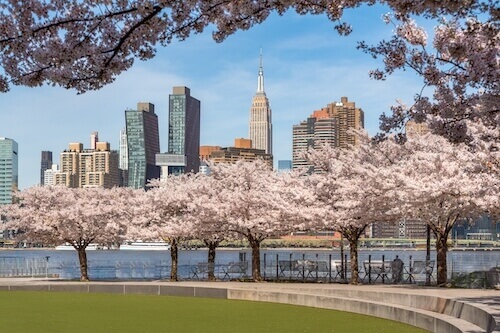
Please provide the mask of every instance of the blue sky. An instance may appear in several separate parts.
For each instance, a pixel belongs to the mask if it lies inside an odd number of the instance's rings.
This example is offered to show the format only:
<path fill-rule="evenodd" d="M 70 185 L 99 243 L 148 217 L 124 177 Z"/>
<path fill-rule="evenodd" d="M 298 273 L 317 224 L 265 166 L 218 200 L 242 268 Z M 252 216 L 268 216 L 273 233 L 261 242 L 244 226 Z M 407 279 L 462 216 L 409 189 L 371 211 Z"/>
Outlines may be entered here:
<path fill-rule="evenodd" d="M 378 119 L 398 98 L 409 103 L 422 86 L 422 81 L 412 72 L 398 72 L 385 81 L 376 81 L 369 78 L 368 71 L 382 65 L 381 60 L 376 60 L 356 49 L 356 42 L 363 40 L 374 43 L 392 34 L 392 27 L 384 24 L 380 18 L 389 9 L 379 6 L 346 11 L 344 19 L 353 25 L 354 31 L 349 37 L 338 36 L 333 28 L 334 24 L 324 16 L 300 16 L 290 11 L 283 16 L 273 15 L 263 23 L 247 31 L 237 32 L 222 43 L 213 42 L 210 30 L 164 48 L 159 47 L 157 57 L 146 62 L 136 61 L 133 68 L 119 76 L 115 82 L 98 91 L 91 91 L 79 96 L 74 90 L 46 86 L 35 88 L 13 87 L 10 92 L 0 95 L 0 136 L 15 139 L 19 145 L 19 184 L 22 189 L 38 184 L 41 150 L 53 151 L 55 163 L 59 164 L 59 154 L 72 142 L 81 142 L 88 148 L 91 131 L 99 131 L 99 140 L 111 142 L 111 149 L 118 149 L 119 131 L 125 126 L 124 111 L 128 108 L 134 109 L 138 101 L 154 103 L 159 119 L 161 151 L 167 151 L 168 123 L 168 98 L 173 86 L 188 86 L 193 96 L 201 101 L 201 145 L 232 146 L 235 138 L 248 137 L 249 108 L 256 90 L 260 50 L 262 46 L 265 81 L 265 90 L 273 112 L 274 162 L 292 157 L 292 126 L 307 118 L 313 111 L 346 96 L 365 112 L 365 127 L 371 135 L 378 131 Z"/>

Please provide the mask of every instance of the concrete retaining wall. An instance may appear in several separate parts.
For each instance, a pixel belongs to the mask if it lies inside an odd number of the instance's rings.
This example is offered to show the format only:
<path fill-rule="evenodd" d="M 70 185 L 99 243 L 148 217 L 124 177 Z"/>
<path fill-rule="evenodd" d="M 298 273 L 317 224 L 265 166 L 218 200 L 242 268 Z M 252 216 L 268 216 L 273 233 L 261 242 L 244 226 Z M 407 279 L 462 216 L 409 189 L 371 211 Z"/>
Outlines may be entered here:
<path fill-rule="evenodd" d="M 461 301 L 434 296 L 413 294 L 393 293 L 387 291 L 381 292 L 362 290 L 338 290 L 340 289 L 329 290 L 325 288 L 322 293 L 332 296 L 339 297 L 361 299 L 371 301 L 387 303 L 395 305 L 401 305 L 412 308 L 435 312 L 453 317 L 462 319 L 475 325 L 480 327 L 487 332 L 493 332 L 497 324 L 493 316 L 485 310 Z M 500 303 L 500 295 L 495 299 Z"/>
<path fill-rule="evenodd" d="M 425 310 L 387 302 L 379 302 L 356 298 L 348 298 L 279 292 L 264 292 L 253 290 L 229 290 L 229 299 L 247 300 L 256 301 L 272 302 L 322 308 L 351 312 L 383 318 L 405 323 L 414 326 L 433 332 L 446 333 L 475 332 L 492 332 L 483 330 L 471 323 L 461 319 L 442 314 L 429 310 Z"/>
<path fill-rule="evenodd" d="M 470 304 L 455 300 L 426 295 L 421 295 L 409 293 L 397 293 L 362 290 L 348 290 L 325 288 L 321 289 L 291 288 L 274 291 L 270 288 L 258 288 L 258 285 L 250 285 L 246 289 L 244 284 L 234 288 L 222 286 L 209 287 L 154 283 L 141 284 L 123 283 L 38 283 L 29 284 L 0 285 L 0 290 L 19 290 L 65 292 L 102 293 L 137 294 L 144 294 L 227 299 L 272 302 L 330 309 L 351 312 L 383 318 L 405 323 L 433 332 L 446 333 L 463 333 L 494 332 L 496 325 L 495 319 L 486 311 Z"/>

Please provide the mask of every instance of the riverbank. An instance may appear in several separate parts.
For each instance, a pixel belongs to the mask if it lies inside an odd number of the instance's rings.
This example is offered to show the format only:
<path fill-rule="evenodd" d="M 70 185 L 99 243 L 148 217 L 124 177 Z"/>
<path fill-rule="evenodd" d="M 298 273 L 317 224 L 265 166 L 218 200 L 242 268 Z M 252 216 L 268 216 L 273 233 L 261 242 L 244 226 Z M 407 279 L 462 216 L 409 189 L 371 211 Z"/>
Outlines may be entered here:
<path fill-rule="evenodd" d="M 292 250 L 325 250 L 329 251 L 341 249 L 341 239 L 325 236 L 309 236 L 307 237 L 291 237 L 271 239 L 264 240 L 261 244 L 261 249 Z M 426 250 L 426 239 L 400 239 L 392 238 L 388 239 L 362 238 L 359 242 L 359 248 L 365 250 Z M 500 241 L 474 240 L 450 240 L 448 246 L 451 251 L 483 251 L 500 250 Z M 231 241 L 222 241 L 217 250 L 242 250 L 249 249 L 249 245 L 247 241 L 243 240 L 235 240 Z M 200 240 L 183 241 L 180 245 L 180 249 L 185 250 L 194 250 L 199 249 L 206 250 L 206 245 Z M 39 249 L 38 247 L 19 246 L 11 240 L 6 240 L 4 244 L 0 239 L 0 249 L 10 249 L 27 248 L 31 250 Z M 434 250 L 434 240 L 431 240 L 431 250 Z M 53 249 L 54 247 L 41 247 L 40 249 Z M 347 245 L 344 241 L 344 249 L 348 249 Z M 118 246 L 112 246 L 113 250 Z"/>
<path fill-rule="evenodd" d="M 261 250 L 292 251 L 316 251 L 339 252 L 342 250 L 338 247 L 320 247 L 294 246 L 272 247 L 262 246 Z M 358 250 L 367 251 L 422 251 L 426 251 L 426 248 L 416 247 L 392 247 L 388 246 L 386 247 L 359 247 Z M 463 252 L 490 251 L 500 251 L 500 246 L 496 247 L 452 247 L 447 250 L 449 251 Z M 39 251 L 56 250 L 55 247 L 0 247 L 0 251 Z M 248 247 L 225 246 L 227 247 L 218 247 L 216 251 L 246 251 L 251 249 Z M 180 247 L 180 250 L 187 251 L 207 251 L 209 248 L 201 246 L 202 247 Z M 119 251 L 119 249 L 114 248 L 112 249 L 98 249 L 98 251 Z M 347 255 L 349 248 L 345 246 L 344 250 Z M 435 250 L 432 246 L 431 251 Z"/>

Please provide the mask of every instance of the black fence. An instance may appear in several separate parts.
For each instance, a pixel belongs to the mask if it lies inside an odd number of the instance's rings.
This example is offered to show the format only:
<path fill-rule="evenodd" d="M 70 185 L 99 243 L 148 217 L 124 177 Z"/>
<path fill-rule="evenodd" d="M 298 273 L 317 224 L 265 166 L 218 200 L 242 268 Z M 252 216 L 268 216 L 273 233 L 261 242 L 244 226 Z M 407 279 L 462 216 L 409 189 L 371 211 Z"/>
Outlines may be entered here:
<path fill-rule="evenodd" d="M 348 255 L 330 254 L 326 252 L 293 252 L 264 253 L 261 258 L 260 269 L 262 278 L 268 281 L 287 282 L 349 283 L 352 275 L 351 261 Z M 436 263 L 434 258 L 430 260 L 425 260 L 425 254 L 416 256 L 402 254 L 389 257 L 382 254 L 369 254 L 361 255 L 358 260 L 358 282 L 366 284 L 435 284 Z M 169 260 L 95 260 L 88 260 L 88 272 L 91 280 L 161 280 L 170 278 L 171 264 Z M 10 257 L 0 257 L 0 277 L 57 277 L 63 279 L 80 279 L 80 268 L 77 260 L 49 260 L 50 257 L 34 258 Z M 475 288 L 500 288 L 500 273 L 499 262 L 472 260 L 466 254 L 448 262 L 448 277 L 451 284 L 458 287 Z M 207 280 L 211 270 L 216 280 L 226 281 L 231 280 L 250 280 L 252 275 L 251 263 L 245 252 L 240 252 L 238 256 L 231 261 L 217 262 L 212 267 L 205 261 L 178 262 L 178 280 Z"/>

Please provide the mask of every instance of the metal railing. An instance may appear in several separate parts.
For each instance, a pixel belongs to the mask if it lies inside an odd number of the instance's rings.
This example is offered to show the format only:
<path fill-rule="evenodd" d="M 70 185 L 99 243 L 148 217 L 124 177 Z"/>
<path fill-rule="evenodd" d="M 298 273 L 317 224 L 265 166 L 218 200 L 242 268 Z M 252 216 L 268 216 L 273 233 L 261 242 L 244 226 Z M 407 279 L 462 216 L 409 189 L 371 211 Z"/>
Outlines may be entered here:
<path fill-rule="evenodd" d="M 0 257 L 0 277 L 47 277 L 51 276 L 49 270 L 49 262 L 48 258 L 30 258 L 8 257 Z"/>
<path fill-rule="evenodd" d="M 348 283 L 351 278 L 351 260 L 347 254 L 341 258 L 339 254 L 325 252 L 315 253 L 310 251 L 302 253 L 297 251 L 293 252 L 264 253 L 261 258 L 261 274 L 264 279 L 270 281 L 317 282 L 330 283 Z M 413 283 L 424 284 L 429 280 L 435 284 L 436 265 L 435 258 L 425 263 L 425 255 L 412 257 L 401 252 L 400 256 L 403 264 L 400 274 L 393 270 L 392 263 L 395 258 L 388 258 L 383 254 L 365 254 L 358 258 L 359 283 L 378 283 Z M 170 260 L 108 260 L 88 260 L 88 272 L 91 280 L 157 280 L 170 278 L 171 269 Z M 80 267 L 77 260 L 50 260 L 50 257 L 33 258 L 13 257 L 0 257 L 0 277 L 58 277 L 62 279 L 80 279 Z M 500 257 L 497 261 L 472 259 L 465 251 L 463 255 L 448 261 L 448 279 L 457 286 L 473 288 L 497 287 L 499 278 Z M 251 264 L 243 257 L 239 261 L 229 262 L 216 262 L 213 267 L 215 278 L 219 280 L 246 279 L 251 277 Z M 178 266 L 178 280 L 208 280 L 208 264 L 204 262 L 180 262 Z M 423 265 L 423 269 L 418 268 Z"/>

